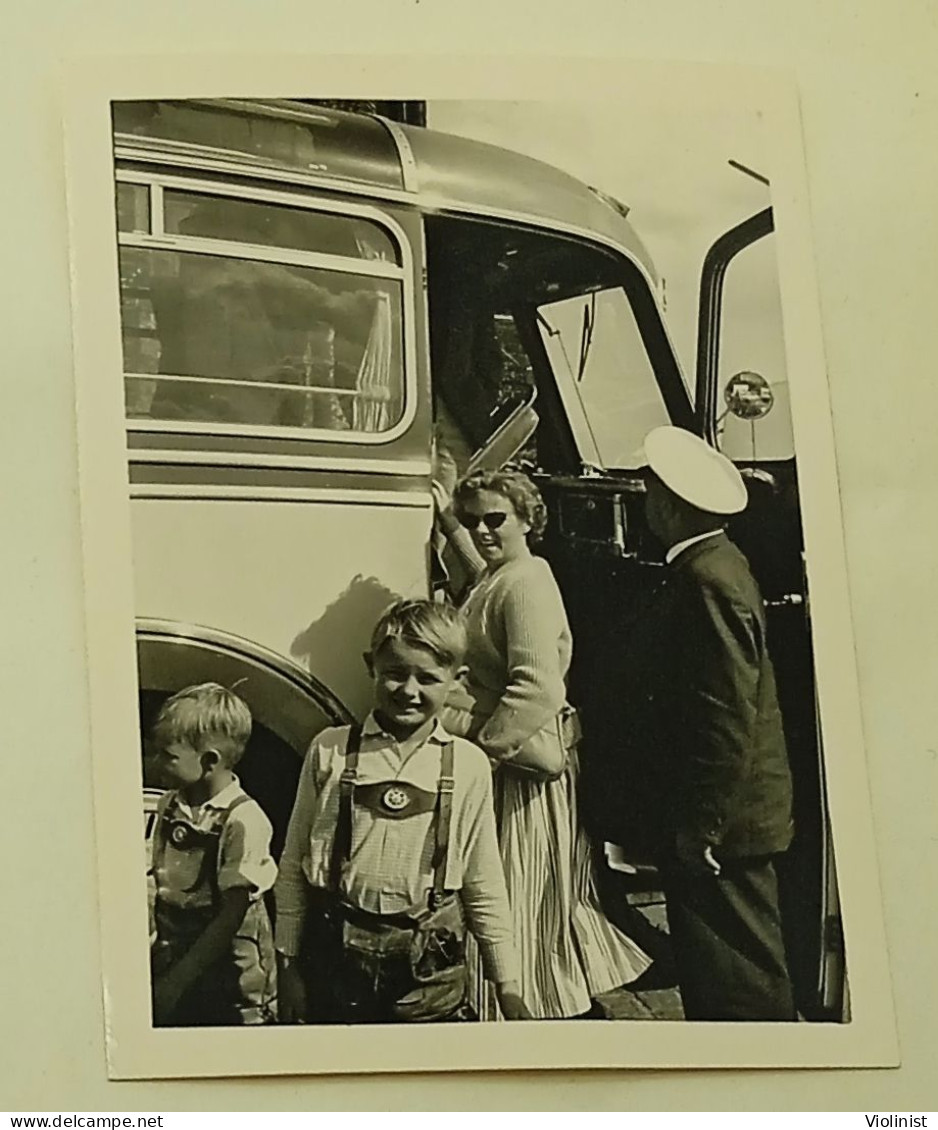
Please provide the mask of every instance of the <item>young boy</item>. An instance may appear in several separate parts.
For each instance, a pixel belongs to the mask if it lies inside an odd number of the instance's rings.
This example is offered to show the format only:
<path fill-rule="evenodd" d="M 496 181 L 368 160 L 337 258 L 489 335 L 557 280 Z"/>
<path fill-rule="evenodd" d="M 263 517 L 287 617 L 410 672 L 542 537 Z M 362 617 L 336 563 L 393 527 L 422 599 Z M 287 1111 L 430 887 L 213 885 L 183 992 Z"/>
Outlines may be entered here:
<path fill-rule="evenodd" d="M 412 599 L 392 604 L 375 627 L 366 661 L 374 683 L 374 708 L 361 726 L 329 728 L 316 737 L 306 755 L 275 889 L 281 1023 L 376 1023 L 455 1020 L 468 1018 L 465 922 L 478 943 L 486 977 L 494 982 L 502 1010 L 508 1020 L 528 1017 L 518 990 L 519 964 L 511 933 L 506 888 L 496 841 L 490 763 L 477 746 L 448 734 L 437 717 L 460 674 L 467 639 L 458 612 L 440 604 Z"/>
<path fill-rule="evenodd" d="M 156 938 L 151 956 L 153 1020 L 155 1026 L 205 1026 L 260 1024 L 273 1020 L 276 965 L 270 924 L 262 896 L 273 886 L 277 870 L 270 854 L 271 825 L 260 806 L 242 790 L 233 770 L 245 749 L 253 724 L 248 706 L 229 689 L 208 682 L 178 692 L 164 703 L 153 729 L 157 769 L 169 791 L 159 801 L 153 843 Z"/>

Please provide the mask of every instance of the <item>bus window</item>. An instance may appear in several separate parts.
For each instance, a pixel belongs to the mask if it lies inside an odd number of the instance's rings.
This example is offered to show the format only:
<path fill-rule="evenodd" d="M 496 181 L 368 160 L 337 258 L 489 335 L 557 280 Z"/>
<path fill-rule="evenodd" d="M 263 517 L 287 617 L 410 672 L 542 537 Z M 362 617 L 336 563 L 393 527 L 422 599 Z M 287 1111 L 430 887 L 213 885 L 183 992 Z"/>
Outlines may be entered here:
<path fill-rule="evenodd" d="M 538 307 L 538 322 L 541 336 L 583 459 L 606 468 L 630 469 L 641 465 L 643 439 L 654 427 L 670 423 L 670 417 L 625 289 L 615 287 L 564 298 Z"/>
<path fill-rule="evenodd" d="M 400 264 L 400 253 L 389 233 L 372 221 L 333 213 L 319 212 L 304 208 L 292 208 L 235 198 L 216 197 L 209 194 L 167 190 L 163 192 L 164 230 L 168 233 L 262 246 L 270 246 L 355 259 L 376 260 Z"/>
<path fill-rule="evenodd" d="M 531 398 L 534 382 L 532 366 L 521 343 L 513 315 L 495 311 L 489 303 L 474 308 L 473 317 L 472 342 L 462 364 L 441 366 L 439 371 L 437 413 L 438 428 L 447 433 L 450 450 L 464 452 L 456 461 L 460 474 L 465 472 L 473 456 L 481 451 L 514 411 Z M 533 450 L 515 453 L 517 458 L 534 458 Z"/>
<path fill-rule="evenodd" d="M 368 219 L 247 200 L 163 189 L 147 196 L 160 246 L 141 233 L 140 184 L 121 184 L 120 274 L 127 413 L 132 422 L 155 422 L 161 427 L 207 425 L 206 430 L 300 429 L 309 432 L 383 433 L 397 425 L 404 413 L 404 368 L 402 331 L 404 271 L 401 252 L 390 232 Z"/>
<path fill-rule="evenodd" d="M 429 271 L 430 343 L 438 429 L 445 430 L 445 442 L 455 456 L 459 472 L 464 473 L 472 457 L 482 449 L 518 405 L 530 399 L 535 381 L 532 365 L 518 332 L 514 309 L 517 295 L 509 281 L 519 257 L 518 240 L 509 230 L 477 222 L 428 217 L 426 230 Z"/>

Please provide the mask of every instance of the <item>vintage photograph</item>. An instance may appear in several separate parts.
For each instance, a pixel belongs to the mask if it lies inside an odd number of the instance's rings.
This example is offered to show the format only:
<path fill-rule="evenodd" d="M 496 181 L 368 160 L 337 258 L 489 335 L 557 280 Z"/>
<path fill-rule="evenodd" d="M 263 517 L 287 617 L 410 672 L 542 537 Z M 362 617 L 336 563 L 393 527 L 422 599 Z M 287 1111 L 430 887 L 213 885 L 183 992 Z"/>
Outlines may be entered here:
<path fill-rule="evenodd" d="M 814 702 L 809 619 L 768 178 L 740 163 L 718 162 L 727 182 L 750 177 L 765 205 L 718 234 L 700 266 L 696 357 L 677 357 L 660 304 L 667 291 L 617 185 L 593 186 L 515 150 L 474 141 L 469 131 L 524 144 L 525 122 L 550 129 L 549 106 L 223 101 L 113 104 L 122 326 L 139 636 L 140 713 L 153 894 L 154 1024 L 401 1022 L 465 1018 L 844 1019 L 844 975 Z"/>
<path fill-rule="evenodd" d="M 393 1024 L 402 1048 L 417 1031 L 505 1032 L 505 1022 L 591 1020 L 580 1032 L 751 1024 L 753 1033 L 851 1026 L 851 996 L 816 674 L 815 626 L 790 382 L 790 327 L 782 296 L 774 203 L 775 150 L 763 115 L 741 98 L 706 116 L 673 91 L 636 113 L 617 99 L 327 98 L 311 97 L 111 98 L 110 245 L 117 282 L 109 309 L 123 367 L 106 378 L 123 405 L 136 668 L 141 828 L 135 923 L 146 913 L 148 954 L 134 958 L 136 992 L 151 1030 L 264 1028 L 252 1041 Z"/>

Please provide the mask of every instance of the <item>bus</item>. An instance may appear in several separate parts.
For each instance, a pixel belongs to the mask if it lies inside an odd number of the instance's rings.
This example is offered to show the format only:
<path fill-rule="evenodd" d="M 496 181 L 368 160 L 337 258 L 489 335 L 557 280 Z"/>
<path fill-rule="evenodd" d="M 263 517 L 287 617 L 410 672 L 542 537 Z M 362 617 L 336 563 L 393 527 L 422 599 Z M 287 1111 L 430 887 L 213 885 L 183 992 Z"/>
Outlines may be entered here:
<path fill-rule="evenodd" d="M 819 735 L 794 451 L 756 442 L 775 397 L 754 365 L 728 379 L 721 358 L 724 287 L 733 262 L 772 235 L 771 208 L 745 220 L 715 243 L 702 269 L 696 386 L 691 394 L 665 326 L 655 267 L 619 201 L 561 171 L 515 152 L 380 117 L 291 101 L 190 100 L 113 103 L 115 185 L 145 804 L 151 821 L 155 796 L 145 735 L 162 700 L 184 685 L 211 679 L 236 688 L 252 709 L 256 728 L 238 773 L 274 823 L 274 853 L 282 846 L 303 753 L 316 731 L 365 713 L 370 691 L 362 658 L 375 619 L 395 596 L 428 596 L 440 582 L 431 487 L 435 454 L 444 447 L 461 471 L 519 460 L 541 486 L 551 517 L 542 547 L 564 593 L 576 645 L 569 692 L 583 719 L 585 772 L 610 752 L 622 707 L 615 687 L 620 642 L 662 568 L 643 517 L 642 440 L 652 427 L 670 423 L 693 431 L 733 454 L 748 484 L 751 504 L 729 530 L 750 559 L 765 597 L 795 782 L 797 835 L 782 875 L 799 1009 L 809 1019 L 844 1019 L 845 979 Z M 734 424 L 753 442 L 730 444 Z"/>

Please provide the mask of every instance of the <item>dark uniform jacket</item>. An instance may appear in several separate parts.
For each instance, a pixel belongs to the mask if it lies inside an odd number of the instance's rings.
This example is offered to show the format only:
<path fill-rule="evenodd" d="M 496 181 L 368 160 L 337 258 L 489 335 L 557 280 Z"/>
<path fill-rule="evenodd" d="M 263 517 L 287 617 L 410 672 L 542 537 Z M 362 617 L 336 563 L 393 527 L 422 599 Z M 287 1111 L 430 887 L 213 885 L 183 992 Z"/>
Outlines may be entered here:
<path fill-rule="evenodd" d="M 618 827 L 613 838 L 639 855 L 668 855 L 679 831 L 700 836 L 713 844 L 718 857 L 757 856 L 785 851 L 792 838 L 792 786 L 773 669 L 767 650 L 763 600 L 744 556 L 722 532 L 686 548 L 663 572 L 663 582 L 623 642 L 628 650 L 623 691 L 621 745 L 611 756 L 608 815 Z"/>

